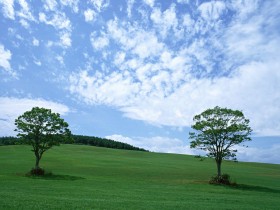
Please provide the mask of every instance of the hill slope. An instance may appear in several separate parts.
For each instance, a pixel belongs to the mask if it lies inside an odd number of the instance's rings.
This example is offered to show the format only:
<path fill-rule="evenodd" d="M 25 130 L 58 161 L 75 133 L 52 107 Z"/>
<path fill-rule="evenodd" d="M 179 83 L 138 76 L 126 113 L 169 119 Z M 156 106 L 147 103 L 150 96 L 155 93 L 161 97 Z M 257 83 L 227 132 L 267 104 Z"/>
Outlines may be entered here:
<path fill-rule="evenodd" d="M 242 163 L 224 162 L 223 171 L 231 174 L 234 180 L 243 186 L 236 188 L 208 185 L 207 181 L 216 171 L 213 160 L 199 161 L 191 156 L 181 155 L 150 153 L 137 151 L 119 150 L 81 145 L 62 145 L 46 152 L 42 159 L 41 166 L 48 170 L 53 172 L 54 176 L 43 178 L 31 178 L 23 176 L 34 164 L 34 158 L 29 146 L 0 146 L 0 195 L 1 199 L 0 209 L 277 209 L 280 205 L 280 165 L 252 163 Z"/>

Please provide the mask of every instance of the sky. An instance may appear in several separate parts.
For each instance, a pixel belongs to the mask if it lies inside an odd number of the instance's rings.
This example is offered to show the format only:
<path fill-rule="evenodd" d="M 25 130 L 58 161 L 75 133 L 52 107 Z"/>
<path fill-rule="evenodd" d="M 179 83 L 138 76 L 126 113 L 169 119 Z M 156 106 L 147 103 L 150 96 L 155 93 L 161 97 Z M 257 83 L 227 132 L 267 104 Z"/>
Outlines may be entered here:
<path fill-rule="evenodd" d="M 241 161 L 280 163 L 280 0 L 226 0 L 222 1 L 190 0 L 48 0 L 41 1 L 20 0 L 0 0 L 0 136 L 16 136 L 14 121 L 17 117 L 35 106 L 49 108 L 58 113 L 68 122 L 72 133 L 76 134 L 103 137 L 124 142 L 156 152 L 188 154 L 197 154 L 198 151 L 190 149 L 188 135 L 194 116 L 209 108 L 217 106 L 241 110 L 248 119 L 253 130 L 252 141 L 247 144 L 249 148 L 238 147 L 237 158 Z"/>

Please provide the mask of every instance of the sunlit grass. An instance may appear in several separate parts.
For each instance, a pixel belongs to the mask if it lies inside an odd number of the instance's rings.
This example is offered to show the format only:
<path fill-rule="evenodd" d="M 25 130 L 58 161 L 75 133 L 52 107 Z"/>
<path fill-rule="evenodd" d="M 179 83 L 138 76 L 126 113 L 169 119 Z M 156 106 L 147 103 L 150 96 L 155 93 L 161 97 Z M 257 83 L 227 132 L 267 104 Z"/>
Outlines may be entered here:
<path fill-rule="evenodd" d="M 211 160 L 200 161 L 192 156 L 182 155 L 152 153 L 110 149 L 79 145 L 62 145 L 46 152 L 40 165 L 52 174 L 38 178 L 24 176 L 33 166 L 35 160 L 29 146 L 0 146 L 0 209 L 279 209 L 280 203 L 280 165 L 253 163 L 244 163 L 224 162 L 222 166 L 223 172 L 230 174 L 233 180 L 240 184 L 236 187 L 229 187 L 209 185 L 208 180 L 216 172 L 215 163 Z"/>

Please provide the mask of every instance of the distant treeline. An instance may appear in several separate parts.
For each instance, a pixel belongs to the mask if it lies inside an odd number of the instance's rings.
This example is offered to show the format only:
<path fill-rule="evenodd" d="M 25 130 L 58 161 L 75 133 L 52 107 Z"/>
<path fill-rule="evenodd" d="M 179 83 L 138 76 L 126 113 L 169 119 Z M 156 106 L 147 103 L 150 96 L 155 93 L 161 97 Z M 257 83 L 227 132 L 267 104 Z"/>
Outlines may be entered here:
<path fill-rule="evenodd" d="M 7 145 L 15 145 L 19 143 L 19 138 L 15 137 L 0 137 L 0 146 Z"/>
<path fill-rule="evenodd" d="M 129 144 L 112 140 L 108 139 L 90 136 L 74 135 L 72 135 L 74 141 L 70 143 L 75 144 L 88 145 L 100 147 L 104 147 L 118 149 L 132 150 L 143 151 L 148 151 L 142 148 L 135 147 Z M 15 137 L 0 137 L 0 146 L 7 145 L 12 145 L 21 144 L 21 142 L 19 138 Z"/>
<path fill-rule="evenodd" d="M 74 140 L 74 144 L 79 144 L 95 146 L 102 147 L 113 148 L 118 149 L 133 150 L 144 151 L 148 151 L 146 150 L 141 148 L 135 147 L 129 144 L 112 140 L 107 139 L 103 138 L 87 136 L 77 135 L 73 135 Z"/>

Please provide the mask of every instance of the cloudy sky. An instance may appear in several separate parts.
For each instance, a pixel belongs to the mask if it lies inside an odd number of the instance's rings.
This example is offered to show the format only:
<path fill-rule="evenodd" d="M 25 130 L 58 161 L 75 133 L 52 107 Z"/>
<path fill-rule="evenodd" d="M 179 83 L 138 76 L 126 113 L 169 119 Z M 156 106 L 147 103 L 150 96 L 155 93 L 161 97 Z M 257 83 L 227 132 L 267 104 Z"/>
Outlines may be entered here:
<path fill-rule="evenodd" d="M 247 149 L 240 148 L 238 155 L 239 160 L 280 163 L 280 0 L 227 0 L 221 1 L 185 0 L 58 0 L 33 1 L 29 0 L 0 0 L 0 136 L 14 135 L 14 121 L 16 117 L 35 106 L 46 107 L 60 113 L 69 124 L 73 134 L 90 135 L 109 138 L 125 142 L 154 151 L 190 154 L 197 153 L 189 148 L 188 134 L 193 116 L 217 105 L 223 107 L 242 110 L 246 117 L 250 119 L 253 130 L 253 140 Z"/>

